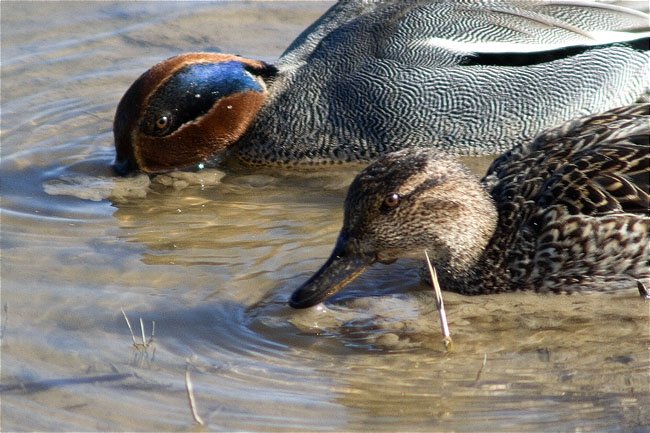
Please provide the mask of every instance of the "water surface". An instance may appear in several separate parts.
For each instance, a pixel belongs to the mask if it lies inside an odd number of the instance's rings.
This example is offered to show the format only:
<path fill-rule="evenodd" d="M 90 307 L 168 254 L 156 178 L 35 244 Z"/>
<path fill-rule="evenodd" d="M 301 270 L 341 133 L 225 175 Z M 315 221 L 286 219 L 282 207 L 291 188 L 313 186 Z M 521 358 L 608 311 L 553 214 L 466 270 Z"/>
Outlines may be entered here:
<path fill-rule="evenodd" d="M 153 63 L 183 51 L 216 50 L 273 61 L 300 31 L 320 15 L 331 3 L 21 2 L 2 2 L 2 176 L 1 421 L 3 430 L 186 430 L 198 428 L 191 416 L 185 390 L 185 368 L 190 365 L 198 411 L 209 430 L 346 430 L 647 431 L 650 414 L 648 307 L 633 289 L 612 295 L 552 296 L 521 294 L 475 297 L 444 294 L 455 346 L 448 353 L 442 344 L 431 291 L 419 282 L 418 263 L 404 262 L 375 268 L 322 309 L 294 311 L 285 306 L 287 298 L 328 256 L 341 224 L 343 196 L 353 173 L 292 174 L 206 171 L 202 173 L 116 179 L 109 168 L 113 158 L 111 124 L 115 106 L 130 83 Z M 148 340 L 155 320 L 155 335 L 149 347 L 134 347 L 121 308 L 139 335 L 141 317 Z"/>

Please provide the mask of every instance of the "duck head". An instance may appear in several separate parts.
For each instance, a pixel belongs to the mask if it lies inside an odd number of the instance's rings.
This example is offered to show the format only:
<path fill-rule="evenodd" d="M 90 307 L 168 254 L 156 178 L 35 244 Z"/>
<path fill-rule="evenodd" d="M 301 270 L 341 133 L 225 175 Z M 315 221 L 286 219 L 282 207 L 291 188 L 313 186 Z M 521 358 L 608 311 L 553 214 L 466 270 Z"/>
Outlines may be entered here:
<path fill-rule="evenodd" d="M 119 102 L 114 119 L 114 136 L 116 152 L 115 170 L 122 175 L 137 170 L 147 173 L 163 172 L 195 166 L 220 154 L 237 141 L 246 131 L 268 96 L 266 81 L 276 74 L 276 68 L 263 62 L 242 58 L 237 56 L 213 53 L 188 53 L 168 59 L 154 66 L 139 77 L 131 86 Z"/>
<path fill-rule="evenodd" d="M 435 265 L 452 276 L 470 272 L 494 233 L 498 217 L 496 209 L 490 197 L 473 174 L 457 162 L 437 152 L 419 149 L 409 149 L 385 155 L 370 165 L 357 176 L 351 185 L 345 201 L 344 223 L 333 252 L 318 272 L 292 294 L 289 304 L 295 308 L 306 308 L 317 304 L 339 291 L 375 262 L 390 263 L 399 258 L 423 258 L 426 249 Z"/>

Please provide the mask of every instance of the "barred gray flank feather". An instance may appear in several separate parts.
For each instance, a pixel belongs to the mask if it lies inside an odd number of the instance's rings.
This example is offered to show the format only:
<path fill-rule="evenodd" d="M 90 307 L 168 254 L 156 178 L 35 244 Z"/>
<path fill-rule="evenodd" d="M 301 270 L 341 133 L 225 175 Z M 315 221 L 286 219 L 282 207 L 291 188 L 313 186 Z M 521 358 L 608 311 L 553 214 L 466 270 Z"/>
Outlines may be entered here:
<path fill-rule="evenodd" d="M 433 147 L 457 155 L 495 154 L 531 140 L 538 132 L 572 117 L 599 112 L 633 102 L 650 87 L 650 55 L 647 50 L 649 31 L 647 15 L 606 4 L 534 1 L 430 1 L 340 2 L 292 44 L 277 64 L 280 71 L 273 84 L 270 98 L 251 130 L 232 152 L 249 164 L 307 165 L 340 161 L 369 161 L 378 155 L 408 147 Z M 627 40 L 631 43 L 611 44 L 614 40 Z"/>

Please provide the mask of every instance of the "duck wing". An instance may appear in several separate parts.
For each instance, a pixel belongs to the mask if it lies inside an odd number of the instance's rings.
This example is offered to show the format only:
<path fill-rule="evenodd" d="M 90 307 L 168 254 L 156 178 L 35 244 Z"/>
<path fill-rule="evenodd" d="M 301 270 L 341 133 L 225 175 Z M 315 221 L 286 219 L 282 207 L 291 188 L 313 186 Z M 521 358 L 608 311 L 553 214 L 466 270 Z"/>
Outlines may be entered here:
<path fill-rule="evenodd" d="M 280 71 L 273 84 L 269 101 L 248 140 L 265 146 L 242 146 L 240 152 L 252 160 L 268 157 L 264 152 L 277 152 L 281 161 L 288 154 L 292 162 L 371 160 L 381 154 L 407 147 L 435 147 L 456 155 L 475 155 L 499 153 L 530 140 L 543 130 L 567 119 L 631 103 L 650 87 L 650 54 L 647 50 L 648 36 L 638 32 L 648 29 L 648 16 L 636 11 L 588 2 L 496 1 L 431 1 L 340 1 L 294 42 L 277 64 Z"/>
<path fill-rule="evenodd" d="M 498 228 L 484 257 L 489 269 L 503 269 L 508 271 L 481 277 L 494 287 L 509 285 L 511 289 L 528 288 L 541 291 L 568 292 L 576 290 L 611 290 L 629 286 L 629 278 L 644 282 L 649 276 L 648 218 L 650 166 L 650 103 L 627 106 L 572 120 L 542 133 L 529 144 L 517 146 L 494 161 L 483 181 L 494 201 L 499 215 Z"/>
<path fill-rule="evenodd" d="M 526 201 L 533 201 L 538 210 L 561 204 L 570 214 L 597 215 L 624 213 L 647 215 L 649 207 L 650 175 L 650 103 L 632 105 L 611 110 L 604 113 L 575 119 L 541 134 L 532 143 L 516 147 L 493 162 L 484 181 L 497 204 L 511 202 L 516 198 Z"/>
<path fill-rule="evenodd" d="M 357 0 L 338 2 L 317 21 L 305 30 L 288 48 L 283 55 L 280 64 L 306 60 L 311 56 L 319 57 L 335 48 L 340 53 L 353 54 L 361 46 L 368 46 L 377 57 L 418 65 L 445 65 L 467 62 L 485 63 L 497 53 L 506 54 L 525 53 L 532 57 L 538 51 L 548 58 L 548 51 L 558 50 L 562 56 L 562 49 L 571 46 L 590 46 L 647 39 L 650 31 L 647 13 L 619 6 L 588 1 L 503 1 L 496 0 L 472 1 L 395 1 L 373 2 Z"/>

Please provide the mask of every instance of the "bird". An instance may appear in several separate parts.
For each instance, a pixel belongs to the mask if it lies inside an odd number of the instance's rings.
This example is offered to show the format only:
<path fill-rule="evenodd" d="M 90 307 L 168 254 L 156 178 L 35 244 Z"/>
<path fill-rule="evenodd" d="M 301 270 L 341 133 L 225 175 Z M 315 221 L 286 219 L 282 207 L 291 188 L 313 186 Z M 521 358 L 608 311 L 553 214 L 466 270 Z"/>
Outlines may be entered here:
<path fill-rule="evenodd" d="M 331 256 L 321 268 L 291 295 L 289 305 L 295 308 L 306 308 L 320 303 L 343 288 L 375 262 L 390 263 L 400 258 L 423 258 L 426 249 L 437 272 L 442 289 L 466 295 L 478 295 L 525 290 L 547 293 L 564 293 L 619 290 L 636 281 L 642 296 L 650 281 L 649 210 L 650 148 L 650 102 L 616 108 L 603 113 L 577 118 L 543 132 L 530 142 L 515 147 L 496 158 L 481 181 L 451 156 L 432 148 L 403 149 L 380 157 L 359 173 L 350 186 L 345 201 L 344 222 Z"/>
<path fill-rule="evenodd" d="M 591 2 L 476 0 L 381 1 L 343 0 L 335 4 L 291 43 L 275 64 L 224 53 L 188 52 L 160 62 L 137 78 L 121 98 L 114 117 L 115 170 L 121 175 L 133 172 L 156 173 L 234 163 L 248 167 L 278 167 L 309 170 L 332 165 L 365 165 L 380 155 L 403 148 L 429 146 L 459 156 L 495 155 L 530 140 L 543 130 L 570 118 L 599 112 L 635 102 L 650 90 L 649 15 L 611 4 Z"/>

